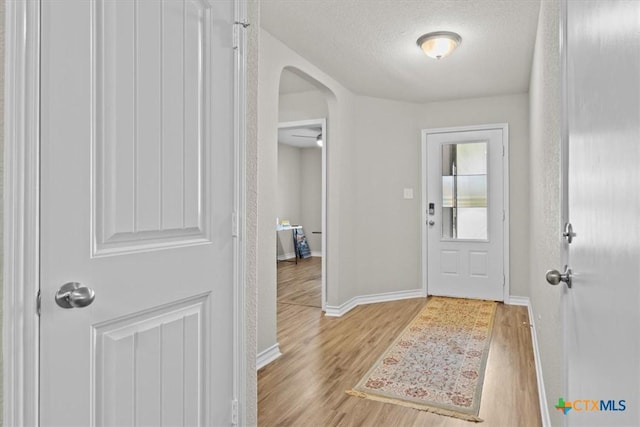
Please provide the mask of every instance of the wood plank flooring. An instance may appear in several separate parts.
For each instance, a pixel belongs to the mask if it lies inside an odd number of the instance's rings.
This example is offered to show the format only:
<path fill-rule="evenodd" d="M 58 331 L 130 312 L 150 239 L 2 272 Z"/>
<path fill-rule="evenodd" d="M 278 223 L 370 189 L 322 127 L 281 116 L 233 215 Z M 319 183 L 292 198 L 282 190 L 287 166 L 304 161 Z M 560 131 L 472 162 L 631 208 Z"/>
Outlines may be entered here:
<path fill-rule="evenodd" d="M 473 423 L 390 404 L 382 403 L 346 395 L 345 390 L 352 388 L 426 302 L 425 297 L 409 300 L 360 306 L 340 318 L 325 317 L 320 309 L 292 304 L 278 304 L 278 339 L 282 356 L 258 372 L 258 424 L 265 427 L 278 426 L 469 426 Z M 485 426 L 540 426 L 541 422 L 527 308 L 498 304 L 482 397 L 480 414 Z"/>
<path fill-rule="evenodd" d="M 293 304 L 321 308 L 321 257 L 311 257 L 304 259 L 299 259 L 297 265 L 293 262 L 277 262 L 277 301 L 280 303 Z"/>

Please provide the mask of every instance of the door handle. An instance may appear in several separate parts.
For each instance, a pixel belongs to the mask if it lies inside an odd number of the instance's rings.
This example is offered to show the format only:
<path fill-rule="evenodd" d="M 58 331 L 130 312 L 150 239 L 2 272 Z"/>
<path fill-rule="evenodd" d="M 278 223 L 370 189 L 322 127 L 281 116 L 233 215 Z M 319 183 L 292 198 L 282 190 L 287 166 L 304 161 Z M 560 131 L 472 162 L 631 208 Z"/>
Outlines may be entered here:
<path fill-rule="evenodd" d="M 55 296 L 56 303 L 61 307 L 67 309 L 84 307 L 89 305 L 95 300 L 95 294 L 94 290 L 79 283 L 75 282 L 68 282 L 61 286 Z"/>
<path fill-rule="evenodd" d="M 435 221 L 433 220 L 429 220 L 428 223 L 429 226 L 433 226 L 435 225 Z"/>
<path fill-rule="evenodd" d="M 568 288 L 572 288 L 572 270 L 565 266 L 563 274 L 556 270 L 550 270 L 546 272 L 546 279 L 548 283 L 555 286 L 562 282 L 566 283 Z"/>

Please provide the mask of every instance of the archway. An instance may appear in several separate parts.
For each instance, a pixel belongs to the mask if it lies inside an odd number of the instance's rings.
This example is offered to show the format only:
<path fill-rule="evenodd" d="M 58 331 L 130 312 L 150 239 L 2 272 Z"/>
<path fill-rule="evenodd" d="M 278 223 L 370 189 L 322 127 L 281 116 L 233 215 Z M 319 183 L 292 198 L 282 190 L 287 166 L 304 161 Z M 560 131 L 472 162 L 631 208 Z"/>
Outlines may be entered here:
<path fill-rule="evenodd" d="M 276 242 L 277 246 L 276 291 L 277 304 L 292 304 L 325 309 L 326 303 L 327 231 L 326 221 L 327 199 L 327 153 L 328 141 L 327 128 L 328 106 L 324 86 L 296 68 L 288 67 L 282 70 L 279 87 L 277 157 L 278 180 L 276 197 L 277 223 Z"/>

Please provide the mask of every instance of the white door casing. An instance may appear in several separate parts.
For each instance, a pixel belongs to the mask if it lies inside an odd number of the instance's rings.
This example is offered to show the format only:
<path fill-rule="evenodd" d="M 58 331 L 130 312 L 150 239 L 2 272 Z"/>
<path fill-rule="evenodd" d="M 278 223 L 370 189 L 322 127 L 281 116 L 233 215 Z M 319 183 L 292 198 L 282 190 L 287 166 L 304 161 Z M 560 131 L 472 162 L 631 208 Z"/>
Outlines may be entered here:
<path fill-rule="evenodd" d="M 423 277 L 426 294 L 502 301 L 508 298 L 508 124 L 456 128 L 423 130 L 423 224 Z M 462 155 L 474 157 L 464 163 Z"/>
<path fill-rule="evenodd" d="M 571 244 L 564 244 L 564 256 L 573 272 L 571 290 L 563 284 L 564 352 L 564 388 L 562 397 L 565 403 L 573 402 L 574 406 L 563 415 L 566 425 L 596 425 L 619 426 L 640 425 L 640 391 L 638 385 L 640 374 L 640 314 L 640 263 L 640 171 L 640 79 L 640 3 L 627 1 L 585 2 L 563 1 L 563 84 L 566 97 L 563 114 L 565 160 L 563 164 L 565 219 L 570 221 L 576 234 Z M 596 400 L 597 410 L 574 401 Z M 548 266 L 557 270 L 562 266 Z"/>
<path fill-rule="evenodd" d="M 238 5 L 233 1 L 69 1 L 43 1 L 41 11 L 41 223 L 40 425 L 229 425 L 232 421 L 232 403 L 238 396 L 237 360 L 238 308 L 242 302 L 234 283 L 238 281 L 237 221 L 233 215 L 238 206 L 238 164 L 237 72 L 238 60 L 232 35 Z M 94 304 L 84 308 L 61 309 L 53 299 L 61 284 L 75 280 L 96 291 Z"/>
<path fill-rule="evenodd" d="M 3 362 L 3 425 L 38 425 L 38 332 L 39 320 L 35 313 L 39 286 L 39 89 L 40 78 L 39 31 L 40 8 L 38 2 L 27 0 L 5 1 L 5 74 L 4 179 L 3 194 L 4 222 L 3 306 L 2 313 L 3 321 L 2 340 Z"/>
<path fill-rule="evenodd" d="M 321 264 L 321 309 L 326 312 L 327 296 L 327 240 L 328 236 L 327 229 L 327 163 L 328 139 L 327 124 L 326 117 L 319 119 L 312 119 L 299 121 L 285 122 L 278 123 L 278 129 L 304 128 L 310 126 L 320 126 L 323 139 L 323 144 L 321 148 L 322 152 L 321 179 L 321 233 L 321 255 L 322 259 Z"/>

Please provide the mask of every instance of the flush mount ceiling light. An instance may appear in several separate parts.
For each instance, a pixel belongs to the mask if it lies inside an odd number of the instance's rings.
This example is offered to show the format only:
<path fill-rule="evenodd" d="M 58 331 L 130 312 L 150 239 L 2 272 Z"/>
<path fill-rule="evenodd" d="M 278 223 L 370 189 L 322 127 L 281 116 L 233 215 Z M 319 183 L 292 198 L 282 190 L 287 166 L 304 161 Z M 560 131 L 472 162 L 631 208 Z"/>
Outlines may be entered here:
<path fill-rule="evenodd" d="M 457 33 L 446 31 L 439 31 L 437 32 L 433 32 L 422 35 L 417 41 L 417 45 L 422 49 L 427 56 L 439 60 L 449 55 L 461 44 L 462 38 Z"/>

